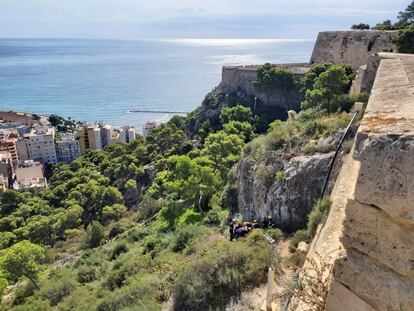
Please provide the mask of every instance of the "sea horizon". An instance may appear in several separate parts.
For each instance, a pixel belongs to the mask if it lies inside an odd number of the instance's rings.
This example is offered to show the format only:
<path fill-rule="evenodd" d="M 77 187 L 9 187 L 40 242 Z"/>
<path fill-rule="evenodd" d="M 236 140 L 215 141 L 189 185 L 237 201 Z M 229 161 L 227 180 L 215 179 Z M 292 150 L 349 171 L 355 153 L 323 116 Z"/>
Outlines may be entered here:
<path fill-rule="evenodd" d="M 46 115 L 56 114 L 84 122 L 104 122 L 115 126 L 132 125 L 141 133 L 142 125 L 149 121 L 167 121 L 172 115 L 165 114 L 139 113 L 127 113 L 131 110 L 167 110 L 190 112 L 200 105 L 205 96 L 221 81 L 221 66 L 259 64 L 267 62 L 276 63 L 309 62 L 315 39 L 291 39 L 251 38 L 243 39 L 181 38 L 127 39 L 19 38 L 0 38 L 0 109 L 34 113 Z"/>

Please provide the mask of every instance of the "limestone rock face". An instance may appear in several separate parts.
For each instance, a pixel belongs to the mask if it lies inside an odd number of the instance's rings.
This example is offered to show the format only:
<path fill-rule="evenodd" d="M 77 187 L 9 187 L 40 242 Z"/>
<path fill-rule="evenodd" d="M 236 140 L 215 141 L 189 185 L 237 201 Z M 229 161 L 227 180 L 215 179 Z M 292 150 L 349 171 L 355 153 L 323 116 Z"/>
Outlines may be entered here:
<path fill-rule="evenodd" d="M 407 277 L 414 278 L 414 231 L 407 228 L 393 221 L 386 213 L 379 209 L 359 202 L 354 200 L 349 200 L 347 204 L 346 213 L 346 219 L 344 223 L 344 231 L 342 239 L 343 245 L 347 248 L 352 248 L 357 250 L 361 253 L 373 258 L 395 271 Z"/>
<path fill-rule="evenodd" d="M 362 165 L 359 174 L 356 190 L 356 196 L 359 201 L 368 204 L 372 204 L 383 210 L 396 221 L 407 226 L 414 226 L 414 192 L 410 191 L 414 188 L 414 136 L 408 135 L 378 135 L 370 136 L 364 133 L 358 133 L 355 154 L 356 159 L 367 163 L 367 165 Z"/>
<path fill-rule="evenodd" d="M 335 279 L 340 281 L 340 283 L 351 289 L 357 295 L 365 301 L 377 311 L 402 310 L 413 310 L 414 306 L 414 280 L 403 276 L 375 260 L 351 248 L 347 249 L 346 256 L 336 262 L 334 272 Z M 353 310 L 352 305 L 348 305 L 348 310 Z"/>
<path fill-rule="evenodd" d="M 294 230 L 305 226 L 308 214 L 312 208 L 315 201 L 319 198 L 333 153 L 308 156 L 301 156 L 292 158 L 286 161 L 278 160 L 277 154 L 274 154 L 275 158 L 269 157 L 266 159 L 257 160 L 252 158 L 243 159 L 237 166 L 237 208 L 233 214 L 240 213 L 244 219 L 255 219 L 259 220 L 268 215 L 272 215 L 277 226 L 286 230 Z"/>

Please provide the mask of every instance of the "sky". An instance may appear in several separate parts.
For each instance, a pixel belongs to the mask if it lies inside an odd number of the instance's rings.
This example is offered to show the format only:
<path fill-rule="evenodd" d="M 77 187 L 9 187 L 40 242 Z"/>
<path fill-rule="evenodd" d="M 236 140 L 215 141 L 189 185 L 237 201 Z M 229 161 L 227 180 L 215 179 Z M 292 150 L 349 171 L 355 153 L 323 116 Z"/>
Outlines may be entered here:
<path fill-rule="evenodd" d="M 403 10 L 411 1 L 403 0 L 282 0 L 138 0 L 0 0 L 0 37 L 15 38 L 93 38 L 128 39 L 175 38 L 275 38 L 314 39 L 319 31 L 348 29 L 352 24 L 362 22 L 372 24 L 388 19 L 394 20 L 399 11 Z"/>

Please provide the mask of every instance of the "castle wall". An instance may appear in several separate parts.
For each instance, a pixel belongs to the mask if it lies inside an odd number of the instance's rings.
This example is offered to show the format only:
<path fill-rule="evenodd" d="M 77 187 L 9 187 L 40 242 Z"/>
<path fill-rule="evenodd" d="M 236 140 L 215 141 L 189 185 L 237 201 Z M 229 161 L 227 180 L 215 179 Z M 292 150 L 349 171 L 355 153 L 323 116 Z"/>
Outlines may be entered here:
<path fill-rule="evenodd" d="M 399 310 L 414 310 L 414 138 L 414 55 L 380 54 L 381 60 L 370 99 L 355 140 L 354 159 L 360 163 L 353 192 L 346 203 L 341 242 L 345 251 L 335 262 L 333 273 L 334 278 L 326 310 L 335 310 L 341 295 L 338 291 L 339 284 L 345 287 L 349 297 L 355 297 L 346 300 L 344 307 L 352 311 L 354 301 L 361 300 L 367 304 L 365 310 L 373 309 L 378 311 Z"/>
<path fill-rule="evenodd" d="M 371 30 L 367 31 L 341 31 L 319 32 L 310 61 L 311 64 L 323 63 L 346 64 L 351 65 L 354 69 L 358 69 L 360 66 L 365 65 L 369 62 L 369 57 L 373 54 L 385 51 L 397 52 L 397 47 L 392 41 L 394 37 L 398 34 L 398 31 L 378 31 Z"/>

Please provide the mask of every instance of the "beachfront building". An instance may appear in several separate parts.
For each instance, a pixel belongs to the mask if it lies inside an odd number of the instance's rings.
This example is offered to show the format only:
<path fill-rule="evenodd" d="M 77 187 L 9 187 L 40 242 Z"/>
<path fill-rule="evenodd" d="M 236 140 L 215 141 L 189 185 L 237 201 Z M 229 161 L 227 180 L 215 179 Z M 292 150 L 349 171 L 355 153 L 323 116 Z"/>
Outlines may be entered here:
<path fill-rule="evenodd" d="M 86 125 L 82 127 L 78 130 L 79 140 L 81 154 L 85 154 L 88 149 L 102 149 L 102 147 L 101 128 L 97 125 Z"/>
<path fill-rule="evenodd" d="M 106 147 L 106 146 L 110 145 L 113 138 L 114 133 L 112 125 L 105 125 L 101 127 L 101 144 L 102 148 Z"/>
<path fill-rule="evenodd" d="M 126 126 L 119 129 L 119 141 L 124 143 L 128 143 L 134 141 L 136 136 L 135 130 L 134 128 L 129 126 Z"/>
<path fill-rule="evenodd" d="M 15 180 L 13 184 L 13 190 L 30 189 L 39 190 L 47 187 L 47 182 L 44 176 L 43 165 L 39 162 L 31 160 L 25 161 L 20 161 L 16 169 Z"/>
<path fill-rule="evenodd" d="M 153 130 L 158 127 L 159 127 L 159 123 L 153 121 L 151 122 L 147 122 L 143 127 L 143 138 L 146 139 L 147 137 L 151 132 Z"/>
<path fill-rule="evenodd" d="M 70 133 L 62 133 L 59 139 L 56 140 L 55 145 L 57 160 L 59 162 L 67 163 L 69 164 L 81 155 L 80 146 L 79 142 L 76 138 L 74 134 Z"/>
<path fill-rule="evenodd" d="M 24 135 L 25 138 L 29 159 L 41 161 L 44 163 L 56 163 L 57 161 L 54 139 L 55 132 L 53 127 L 39 127 L 34 129 L 28 134 Z"/>

